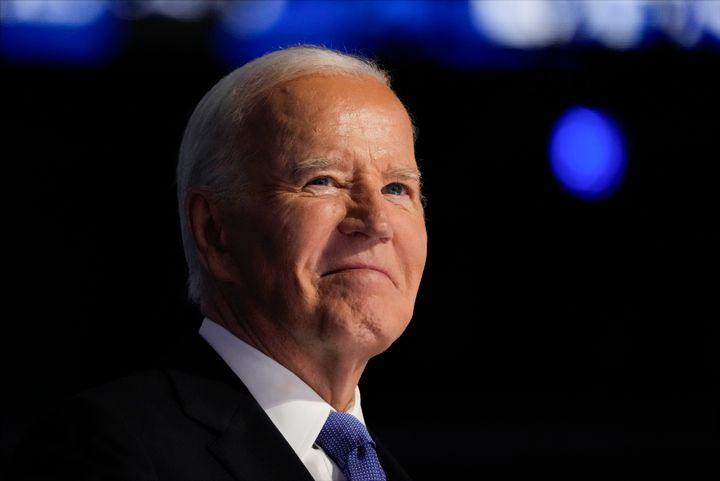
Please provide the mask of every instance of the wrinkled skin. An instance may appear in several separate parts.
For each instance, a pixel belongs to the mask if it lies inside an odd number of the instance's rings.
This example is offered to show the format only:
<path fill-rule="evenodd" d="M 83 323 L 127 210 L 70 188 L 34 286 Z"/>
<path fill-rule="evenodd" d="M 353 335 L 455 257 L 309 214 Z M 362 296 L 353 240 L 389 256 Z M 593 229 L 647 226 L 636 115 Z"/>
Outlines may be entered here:
<path fill-rule="evenodd" d="M 366 77 L 308 75 L 277 86 L 252 113 L 247 126 L 261 153 L 243 166 L 246 177 L 236 203 L 210 203 L 199 190 L 189 196 L 188 207 L 202 260 L 215 282 L 216 295 L 205 306 L 207 315 L 297 374 L 337 409 L 352 401 L 353 390 L 368 360 L 388 347 L 400 336 L 410 321 L 425 262 L 427 241 L 411 121 L 404 107 L 391 90 L 376 80 Z"/>

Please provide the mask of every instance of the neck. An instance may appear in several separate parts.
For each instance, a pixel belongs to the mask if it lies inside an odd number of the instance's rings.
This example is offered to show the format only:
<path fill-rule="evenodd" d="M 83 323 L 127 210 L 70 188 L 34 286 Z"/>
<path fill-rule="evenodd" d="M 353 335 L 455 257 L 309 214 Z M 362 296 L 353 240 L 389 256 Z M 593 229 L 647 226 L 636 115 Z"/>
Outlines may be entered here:
<path fill-rule="evenodd" d="M 330 346 L 294 339 L 275 322 L 247 322 L 257 316 L 240 316 L 225 302 L 202 302 L 201 311 L 209 318 L 224 327 L 241 340 L 254 347 L 292 372 L 315 391 L 321 398 L 338 411 L 345 411 L 351 407 L 354 402 L 355 390 L 369 358 L 357 355 L 348 350 L 336 345 Z"/>

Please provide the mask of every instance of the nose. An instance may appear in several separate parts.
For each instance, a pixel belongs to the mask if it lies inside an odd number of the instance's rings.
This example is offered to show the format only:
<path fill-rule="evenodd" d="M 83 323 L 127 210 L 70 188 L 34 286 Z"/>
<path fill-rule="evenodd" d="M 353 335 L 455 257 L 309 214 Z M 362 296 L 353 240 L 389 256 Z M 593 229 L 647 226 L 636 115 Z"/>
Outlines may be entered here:
<path fill-rule="evenodd" d="M 356 193 L 352 198 L 348 200 L 348 204 L 345 216 L 338 226 L 338 230 L 343 234 L 350 236 L 363 236 L 369 239 L 378 240 L 381 242 L 389 242 L 393 237 L 393 229 L 388 214 L 388 202 L 379 189 L 373 192 Z"/>

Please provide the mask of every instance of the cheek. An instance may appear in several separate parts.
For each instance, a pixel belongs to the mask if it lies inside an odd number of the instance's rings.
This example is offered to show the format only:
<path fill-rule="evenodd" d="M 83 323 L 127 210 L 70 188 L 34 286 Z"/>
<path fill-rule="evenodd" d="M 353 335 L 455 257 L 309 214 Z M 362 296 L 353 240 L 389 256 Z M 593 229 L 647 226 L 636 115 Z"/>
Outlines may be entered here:
<path fill-rule="evenodd" d="M 406 221 L 401 223 L 397 231 L 397 245 L 398 253 L 407 271 L 406 273 L 411 284 L 417 287 L 425 265 L 427 254 L 427 235 L 424 222 L 420 220 Z"/>
<path fill-rule="evenodd" d="M 287 257 L 290 262 L 301 268 L 314 268 L 341 219 L 344 211 L 342 205 L 336 202 L 310 202 L 309 204 L 284 211 L 279 221 L 281 226 L 278 252 Z"/>

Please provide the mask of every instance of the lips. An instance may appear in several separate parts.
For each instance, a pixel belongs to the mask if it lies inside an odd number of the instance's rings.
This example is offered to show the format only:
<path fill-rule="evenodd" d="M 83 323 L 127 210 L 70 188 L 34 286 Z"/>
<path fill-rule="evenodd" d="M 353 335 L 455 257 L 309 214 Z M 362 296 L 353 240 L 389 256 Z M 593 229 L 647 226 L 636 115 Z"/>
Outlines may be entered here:
<path fill-rule="evenodd" d="M 369 270 L 378 272 L 383 274 L 391 280 L 392 278 L 387 270 L 381 266 L 376 265 L 372 264 L 362 263 L 347 263 L 334 268 L 322 274 L 323 277 L 326 276 L 343 272 L 347 271 L 358 270 Z"/>

